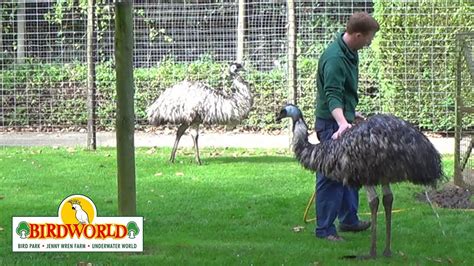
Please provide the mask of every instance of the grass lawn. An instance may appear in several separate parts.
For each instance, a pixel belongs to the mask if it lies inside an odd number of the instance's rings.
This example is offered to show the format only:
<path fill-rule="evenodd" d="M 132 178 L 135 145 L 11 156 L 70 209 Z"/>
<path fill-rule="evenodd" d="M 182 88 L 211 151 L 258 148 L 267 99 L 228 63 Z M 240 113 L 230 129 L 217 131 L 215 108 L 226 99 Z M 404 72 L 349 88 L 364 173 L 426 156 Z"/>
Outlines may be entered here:
<path fill-rule="evenodd" d="M 369 252 L 370 232 L 340 234 L 348 241 L 341 243 L 331 243 L 314 238 L 314 224 L 303 224 L 302 217 L 306 204 L 314 188 L 314 174 L 301 168 L 290 153 L 280 150 L 205 149 L 200 152 L 203 163 L 200 167 L 194 163 L 192 149 L 178 150 L 176 164 L 167 163 L 170 149 L 138 149 L 136 153 L 137 199 L 138 216 L 144 216 L 144 253 L 12 253 L 12 216 L 56 216 L 60 201 L 71 194 L 85 194 L 94 201 L 100 216 L 117 216 L 116 150 L 102 149 L 94 152 L 77 149 L 30 148 L 0 148 L 0 265 L 74 265 L 80 262 L 90 262 L 94 265 L 238 265 L 337 265 L 342 264 L 377 265 L 384 263 L 403 265 L 471 264 L 474 260 L 473 245 L 474 212 L 457 210 L 437 209 L 440 219 L 436 218 L 430 206 L 414 200 L 414 194 L 423 191 L 422 187 L 406 184 L 393 185 L 395 210 L 401 210 L 393 214 L 393 257 L 367 261 L 344 261 L 339 258 L 345 255 L 360 255 Z M 379 214 L 378 253 L 382 253 L 385 237 L 384 216 Z M 361 191 L 360 215 L 363 220 L 369 219 L 367 202 L 365 192 Z M 444 160 L 447 175 L 452 175 L 453 156 L 446 156 Z M 302 232 L 294 232 L 293 227 L 304 226 Z"/>

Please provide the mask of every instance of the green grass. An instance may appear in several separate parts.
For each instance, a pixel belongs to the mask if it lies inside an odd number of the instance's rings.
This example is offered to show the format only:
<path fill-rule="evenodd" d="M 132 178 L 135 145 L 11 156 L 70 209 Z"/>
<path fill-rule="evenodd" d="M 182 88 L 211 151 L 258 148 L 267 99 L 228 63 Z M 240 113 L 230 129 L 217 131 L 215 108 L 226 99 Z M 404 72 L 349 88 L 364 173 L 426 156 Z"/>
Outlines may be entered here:
<path fill-rule="evenodd" d="M 474 260 L 474 254 L 471 250 L 474 237 L 472 233 L 474 212 L 454 210 L 436 209 L 440 216 L 439 221 L 429 206 L 414 199 L 413 195 L 420 192 L 424 188 L 406 184 L 394 185 L 394 209 L 403 210 L 393 214 L 393 257 L 389 259 L 381 257 L 370 261 L 344 261 L 339 258 L 344 255 L 361 255 L 369 251 L 370 232 L 340 234 L 348 240 L 343 243 L 330 243 L 314 238 L 314 224 L 303 224 L 302 219 L 303 212 L 314 187 L 314 174 L 301 168 L 290 153 L 279 150 L 202 149 L 203 166 L 194 165 L 192 150 L 179 150 L 176 164 L 168 164 L 169 149 L 138 149 L 136 153 L 137 191 L 137 214 L 144 217 L 144 253 L 12 253 L 11 238 L 11 216 L 56 216 L 59 202 L 70 194 L 85 194 L 95 202 L 99 216 L 117 216 L 116 150 L 112 149 L 101 149 L 95 152 L 65 149 L 37 148 L 0 148 L 0 197 L 0 228 L 0 265 L 46 265 L 55 264 L 74 265 L 79 262 L 90 262 L 94 265 L 178 265 L 330 265 L 341 264 L 376 265 L 383 263 L 398 265 L 469 264 Z M 379 214 L 378 253 L 382 253 L 384 242 L 384 216 Z M 362 219 L 369 219 L 365 193 L 361 191 L 360 215 Z M 443 158 L 448 175 L 452 175 L 452 156 Z M 293 232 L 294 226 L 304 226 L 304 231 L 297 233 Z"/>

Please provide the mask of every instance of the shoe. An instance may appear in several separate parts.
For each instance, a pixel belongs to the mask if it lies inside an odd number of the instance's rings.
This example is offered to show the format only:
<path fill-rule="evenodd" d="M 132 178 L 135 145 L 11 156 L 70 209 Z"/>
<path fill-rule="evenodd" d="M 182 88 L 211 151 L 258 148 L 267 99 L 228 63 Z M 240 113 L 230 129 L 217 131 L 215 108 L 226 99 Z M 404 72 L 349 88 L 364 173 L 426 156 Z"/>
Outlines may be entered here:
<path fill-rule="evenodd" d="M 371 223 L 368 221 L 359 221 L 357 225 L 350 225 L 340 224 L 339 226 L 339 230 L 342 232 L 358 232 L 366 230 L 370 227 Z"/>
<path fill-rule="evenodd" d="M 323 239 L 333 242 L 338 242 L 343 241 L 345 240 L 341 237 L 337 235 L 329 235 L 323 238 Z"/>

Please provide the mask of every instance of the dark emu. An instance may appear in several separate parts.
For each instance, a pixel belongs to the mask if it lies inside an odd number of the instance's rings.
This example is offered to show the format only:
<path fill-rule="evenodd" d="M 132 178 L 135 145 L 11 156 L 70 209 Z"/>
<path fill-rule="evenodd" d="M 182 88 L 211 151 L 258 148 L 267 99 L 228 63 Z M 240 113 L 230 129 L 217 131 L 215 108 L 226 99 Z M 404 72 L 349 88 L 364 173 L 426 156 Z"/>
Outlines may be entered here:
<path fill-rule="evenodd" d="M 277 122 L 286 117 L 292 118 L 293 124 L 293 150 L 298 161 L 307 169 L 321 172 L 325 175 L 346 185 L 359 188 L 364 186 L 367 191 L 372 223 L 371 234 L 371 246 L 368 258 L 376 258 L 376 237 L 377 213 L 379 201 L 375 186 L 381 184 L 383 193 L 383 203 L 386 221 L 386 243 L 383 255 L 387 257 L 391 256 L 391 217 L 393 197 L 389 184 L 405 181 L 420 185 L 435 186 L 444 176 L 442 169 L 440 154 L 423 134 L 407 122 L 391 115 L 375 115 L 345 131 L 338 139 L 328 141 L 318 144 L 311 144 L 308 140 L 308 128 L 303 118 L 302 113 L 297 106 L 289 104 L 284 107 L 277 116 Z"/>
<path fill-rule="evenodd" d="M 179 141 L 182 136 L 189 127 L 193 130 L 191 133 L 195 150 L 195 158 L 198 164 L 201 164 L 198 145 L 199 128 L 200 124 L 215 125 L 235 125 L 239 123 L 248 116 L 253 104 L 253 99 L 250 86 L 238 73 L 243 70 L 243 66 L 238 63 L 232 63 L 229 67 L 229 72 L 232 83 L 232 93 L 227 94 L 220 90 L 213 88 L 201 81 L 189 81 L 185 80 L 165 90 L 147 109 L 147 113 L 148 119 L 151 124 L 156 126 L 166 124 L 172 124 L 179 125 L 171 155 L 170 161 L 174 162 Z"/>

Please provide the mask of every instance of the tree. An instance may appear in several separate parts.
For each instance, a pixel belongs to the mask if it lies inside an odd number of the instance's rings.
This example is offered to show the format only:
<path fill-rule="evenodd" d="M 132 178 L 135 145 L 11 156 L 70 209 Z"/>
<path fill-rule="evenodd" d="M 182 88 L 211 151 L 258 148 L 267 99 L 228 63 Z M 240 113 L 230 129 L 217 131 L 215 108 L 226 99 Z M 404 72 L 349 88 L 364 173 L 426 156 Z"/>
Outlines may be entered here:
<path fill-rule="evenodd" d="M 26 239 L 30 233 L 30 228 L 29 224 L 23 221 L 21 222 L 20 222 L 16 230 L 17 234 L 19 235 L 21 239 Z"/>
<path fill-rule="evenodd" d="M 134 239 L 136 235 L 138 235 L 140 231 L 138 226 L 137 225 L 134 221 L 132 221 L 127 224 L 128 235 L 130 239 Z"/>

